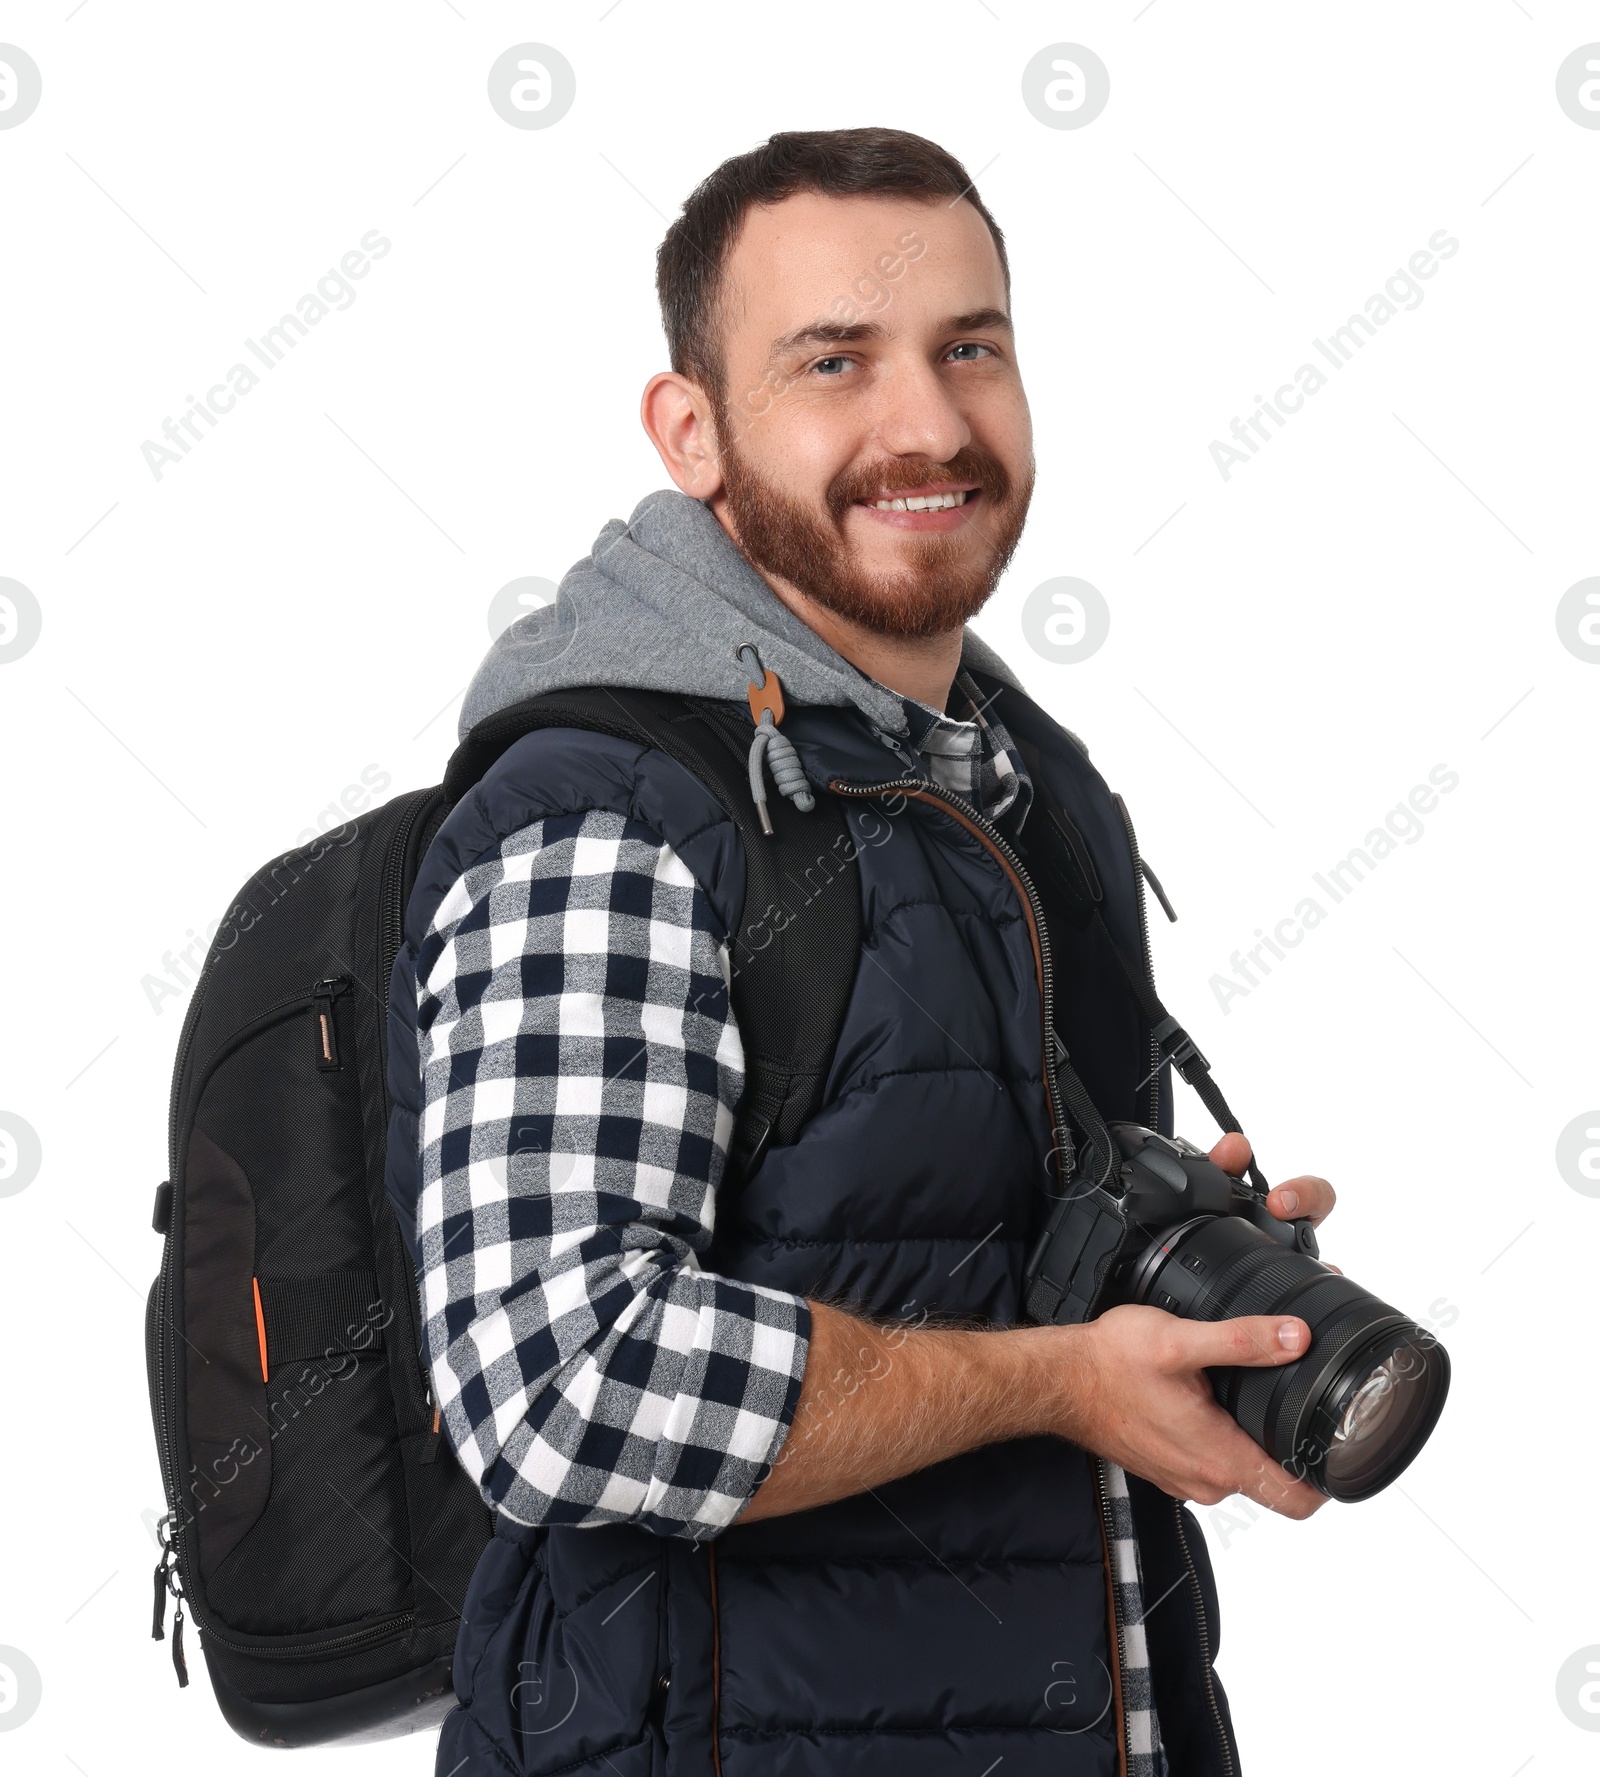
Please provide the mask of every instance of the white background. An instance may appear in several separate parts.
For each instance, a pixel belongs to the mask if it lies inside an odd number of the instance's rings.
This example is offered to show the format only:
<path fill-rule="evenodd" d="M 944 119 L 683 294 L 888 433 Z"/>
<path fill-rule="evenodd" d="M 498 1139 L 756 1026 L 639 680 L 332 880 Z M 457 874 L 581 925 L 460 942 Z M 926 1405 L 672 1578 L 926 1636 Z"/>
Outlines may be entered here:
<path fill-rule="evenodd" d="M 1560 645 L 1556 601 L 1599 567 L 1594 329 L 1600 140 L 1556 105 L 1557 66 L 1600 33 L 1600 6 L 1545 0 L 1323 7 L 943 0 L 917 7 L 495 3 L 0 6 L 0 33 L 43 69 L 39 110 L 0 138 L 4 327 L 0 572 L 29 586 L 44 614 L 39 645 L 0 671 L 7 1008 L 0 1106 L 39 1131 L 43 1169 L 0 1207 L 1 1636 L 42 1670 L 43 1706 L 0 1750 L 16 1771 L 213 1770 L 255 1760 L 217 1714 L 196 1645 L 186 1692 L 148 1633 L 158 1482 L 140 1336 L 181 990 L 152 1009 L 146 980 L 372 764 L 402 790 L 438 780 L 495 589 L 522 574 L 554 578 L 665 478 L 635 419 L 640 386 L 665 361 L 652 289 L 654 247 L 688 190 L 720 160 L 780 128 L 888 124 L 932 135 L 963 159 L 1007 234 L 1041 473 L 1029 532 L 979 626 L 1123 792 L 1182 921 L 1155 927 L 1159 979 L 1212 1058 L 1271 1175 L 1320 1170 L 1341 1192 L 1322 1250 L 1354 1277 L 1441 1329 L 1456 1370 L 1445 1420 L 1415 1467 L 1377 1500 L 1294 1523 L 1201 1507 L 1222 1591 L 1222 1672 L 1249 1773 L 1592 1771 L 1599 1744 L 1557 1708 L 1557 1669 L 1600 1635 L 1594 1527 L 1594 1261 L 1600 1206 L 1557 1171 L 1557 1135 L 1600 1101 L 1595 1069 L 1596 667 Z M 356 292 L 158 482 L 139 450 L 372 228 L 393 243 Z M 1225 482 L 1208 449 L 1440 228 L 1460 250 L 1321 393 Z M 1222 1010 L 1211 982 L 1441 763 L 1460 785 L 1269 977 Z M 1111 608 L 1110 641 L 1080 666 L 1052 665 L 1028 648 L 1018 617 L 1028 591 L 1059 574 L 1092 581 Z M 555 44 L 577 69 L 576 105 L 550 130 L 511 129 L 486 102 L 489 64 L 525 41 Z M 1110 68 L 1111 102 L 1088 128 L 1047 129 L 1022 104 L 1020 73 L 1038 49 L 1088 44 Z M 305 1772 L 431 1772 L 428 1739 L 294 1755 Z"/>

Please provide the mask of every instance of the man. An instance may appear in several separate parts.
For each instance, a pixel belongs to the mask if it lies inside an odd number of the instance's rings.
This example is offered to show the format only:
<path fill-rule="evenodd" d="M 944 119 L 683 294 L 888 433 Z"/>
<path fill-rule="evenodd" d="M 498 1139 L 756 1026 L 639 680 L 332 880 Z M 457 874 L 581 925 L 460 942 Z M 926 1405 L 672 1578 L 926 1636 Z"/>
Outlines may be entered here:
<path fill-rule="evenodd" d="M 747 1067 L 731 993 L 752 827 L 663 750 L 588 729 L 545 727 L 514 743 L 449 817 L 422 863 L 397 972 L 419 1134 L 418 1258 L 429 1364 L 446 1434 L 497 1520 L 464 1607 L 438 1772 L 969 1773 L 1234 1777 L 1239 1757 L 1218 1679 L 1215 1584 L 1187 1498 L 1211 1504 L 1237 1490 L 1294 1519 L 1324 1502 L 1270 1460 L 1212 1400 L 1206 1366 L 1287 1364 L 1310 1338 L 1303 1320 L 1261 1315 L 1207 1326 L 1124 1305 L 1079 1328 L 1022 1325 L 1021 1268 L 1048 1191 L 1063 1190 L 1075 1135 L 1055 1104 L 1047 1016 L 1104 1115 L 1171 1127 L 1168 1083 L 1126 984 L 1029 882 L 1050 819 L 1075 821 L 1100 877 L 1112 937 L 1137 955 L 1144 939 L 1133 835 L 1082 749 L 964 626 L 990 596 L 1022 530 L 1035 476 L 1002 237 L 961 166 L 935 144 L 891 130 L 784 134 L 719 168 L 691 197 L 660 249 L 657 280 L 673 366 L 647 384 L 641 418 L 675 485 L 606 527 L 555 605 L 502 635 L 468 692 L 461 731 L 528 696 L 571 686 L 624 685 L 743 704 L 776 678 L 786 707 L 753 756 L 751 793 L 803 809 L 839 797 L 859 870 L 862 929 L 844 1025 L 813 1114 L 742 1158 L 736 1198 L 718 1200 Z M 1326 1181 L 1302 1177 L 1271 1192 L 1274 1213 L 1322 1220 L 1334 1202 Z M 1213 1156 L 1242 1173 L 1249 1146 L 1230 1135 Z"/>

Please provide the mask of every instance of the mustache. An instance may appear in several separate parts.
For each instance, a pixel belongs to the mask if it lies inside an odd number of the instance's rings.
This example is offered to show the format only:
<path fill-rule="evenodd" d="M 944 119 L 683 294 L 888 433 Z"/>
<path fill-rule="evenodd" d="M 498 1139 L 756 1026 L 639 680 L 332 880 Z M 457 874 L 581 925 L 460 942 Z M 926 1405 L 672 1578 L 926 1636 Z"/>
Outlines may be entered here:
<path fill-rule="evenodd" d="M 894 458 L 877 465 L 854 466 L 841 472 L 830 484 L 825 498 L 832 518 L 838 523 L 853 504 L 944 481 L 974 483 L 986 498 L 1001 504 L 1010 497 L 1012 481 L 1003 464 L 989 451 L 968 445 L 945 463 L 926 459 Z"/>

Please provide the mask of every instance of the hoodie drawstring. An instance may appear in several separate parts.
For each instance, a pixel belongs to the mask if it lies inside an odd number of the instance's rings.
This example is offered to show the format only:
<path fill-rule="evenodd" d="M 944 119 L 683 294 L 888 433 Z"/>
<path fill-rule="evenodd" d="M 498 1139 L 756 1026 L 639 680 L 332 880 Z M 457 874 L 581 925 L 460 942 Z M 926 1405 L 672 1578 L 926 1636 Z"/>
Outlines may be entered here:
<path fill-rule="evenodd" d="M 782 691 L 777 675 L 764 670 L 754 645 L 746 642 L 735 651 L 749 678 L 749 702 L 756 729 L 749 751 L 749 782 L 763 833 L 770 837 L 773 833 L 763 775 L 763 764 L 769 765 L 776 788 L 802 812 L 812 812 L 816 802 L 793 744 L 778 726 L 784 714 Z"/>

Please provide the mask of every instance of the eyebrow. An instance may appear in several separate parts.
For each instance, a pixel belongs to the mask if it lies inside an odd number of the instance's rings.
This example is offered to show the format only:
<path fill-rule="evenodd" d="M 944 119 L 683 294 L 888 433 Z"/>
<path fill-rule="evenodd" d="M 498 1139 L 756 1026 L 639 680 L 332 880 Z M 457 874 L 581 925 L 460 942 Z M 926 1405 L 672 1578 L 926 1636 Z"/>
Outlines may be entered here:
<path fill-rule="evenodd" d="M 777 358 L 803 346 L 849 344 L 886 338 L 888 330 L 875 320 L 850 324 L 828 321 L 818 321 L 783 336 L 773 342 L 768 357 Z M 953 333 L 1000 329 L 1012 331 L 1012 323 L 1004 311 L 991 307 L 983 307 L 949 318 L 941 325 L 940 332 Z"/>

